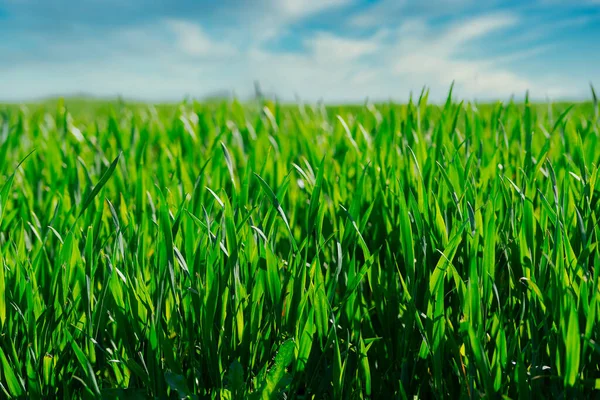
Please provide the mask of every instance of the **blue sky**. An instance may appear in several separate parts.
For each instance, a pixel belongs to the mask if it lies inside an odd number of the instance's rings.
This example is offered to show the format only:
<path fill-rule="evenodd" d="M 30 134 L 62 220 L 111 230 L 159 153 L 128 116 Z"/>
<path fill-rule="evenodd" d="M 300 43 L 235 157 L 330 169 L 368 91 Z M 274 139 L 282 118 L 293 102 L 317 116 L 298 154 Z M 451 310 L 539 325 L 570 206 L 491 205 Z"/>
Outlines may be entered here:
<path fill-rule="evenodd" d="M 198 0 L 0 0 L 0 100 L 16 101 L 82 92 L 100 96 L 122 96 L 153 101 L 180 100 L 186 95 L 197 97 L 224 90 L 231 91 L 242 98 L 253 94 L 253 82 L 257 79 L 265 90 L 285 100 L 292 100 L 297 96 L 307 101 L 360 102 L 369 99 L 406 101 L 410 91 L 418 93 L 423 85 L 428 85 L 434 99 L 444 98 L 453 79 L 458 97 L 478 100 L 507 99 L 513 94 L 521 99 L 527 89 L 537 99 L 588 99 L 590 81 L 600 88 L 600 0 L 543 0 L 521 1 L 469 0 Z"/>

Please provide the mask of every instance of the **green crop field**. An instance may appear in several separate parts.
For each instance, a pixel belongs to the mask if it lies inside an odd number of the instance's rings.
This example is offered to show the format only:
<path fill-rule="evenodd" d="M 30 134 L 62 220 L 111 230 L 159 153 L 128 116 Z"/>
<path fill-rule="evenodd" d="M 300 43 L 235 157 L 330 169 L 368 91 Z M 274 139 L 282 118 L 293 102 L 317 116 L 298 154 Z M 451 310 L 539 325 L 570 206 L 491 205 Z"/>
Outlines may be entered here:
<path fill-rule="evenodd" d="M 70 100 L 23 106 L 0 105 L 0 398 L 147 398 L 274 399 L 551 398 L 594 398 L 600 386 L 600 219 L 600 115 L 595 93 L 584 103 L 535 104 L 526 98 L 498 104 L 456 103 L 428 104 L 426 91 L 403 105 L 383 104 L 333 107 L 234 101 L 153 106 L 135 103 Z"/>

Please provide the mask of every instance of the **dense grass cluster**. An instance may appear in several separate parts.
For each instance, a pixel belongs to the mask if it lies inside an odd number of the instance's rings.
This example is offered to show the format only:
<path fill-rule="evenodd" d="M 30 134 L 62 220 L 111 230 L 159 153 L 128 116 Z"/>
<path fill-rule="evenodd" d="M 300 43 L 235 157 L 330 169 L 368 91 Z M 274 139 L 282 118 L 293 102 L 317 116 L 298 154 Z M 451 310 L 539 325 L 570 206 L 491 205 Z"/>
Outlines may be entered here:
<path fill-rule="evenodd" d="M 63 102 L 25 107 L 0 106 L 0 397 L 61 398 L 281 398 L 475 398 L 505 395 L 511 398 L 592 396 L 600 384 L 599 274 L 600 248 L 598 164 L 600 156 L 598 104 L 457 104 L 427 105 L 427 92 L 407 105 L 380 104 L 352 107 L 284 106 L 268 102 L 243 105 L 237 102 L 152 107 L 132 104 Z"/>

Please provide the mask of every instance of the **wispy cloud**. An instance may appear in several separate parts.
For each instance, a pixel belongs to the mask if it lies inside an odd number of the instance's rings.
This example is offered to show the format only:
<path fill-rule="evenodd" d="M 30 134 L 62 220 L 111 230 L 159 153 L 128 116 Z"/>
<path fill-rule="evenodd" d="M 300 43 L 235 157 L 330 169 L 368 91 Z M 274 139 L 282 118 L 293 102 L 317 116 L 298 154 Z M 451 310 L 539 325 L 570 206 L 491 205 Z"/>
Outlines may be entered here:
<path fill-rule="evenodd" d="M 354 0 L 261 0 L 257 8 L 259 11 L 257 17 L 250 21 L 249 28 L 251 36 L 255 39 L 255 44 L 259 45 L 267 41 L 275 39 L 279 36 L 286 34 L 290 25 L 299 23 L 301 21 L 315 15 L 345 7 L 353 3 Z"/>
<path fill-rule="evenodd" d="M 366 39 L 350 39 L 341 37 L 328 33 L 324 33 L 320 32 L 305 41 L 305 42 L 311 53 L 317 60 L 328 62 L 331 61 L 350 61 L 355 60 L 366 55 L 376 53 L 380 47 L 380 42 L 381 35 Z"/>
<path fill-rule="evenodd" d="M 198 57 L 204 57 L 219 58 L 225 56 L 230 56 L 236 53 L 236 49 L 230 44 L 226 42 L 221 42 L 211 38 L 203 31 L 202 27 L 198 24 L 183 20 L 177 19 L 168 19 L 164 22 L 170 30 L 176 35 L 176 44 L 182 51 L 191 56 Z"/>
<path fill-rule="evenodd" d="M 439 39 L 434 42 L 432 46 L 435 51 L 446 53 L 451 53 L 457 50 L 457 48 L 466 42 L 481 38 L 495 31 L 498 31 L 516 25 L 518 21 L 518 16 L 508 13 L 500 13 L 480 16 L 457 22 L 452 27 L 441 34 Z"/>
<path fill-rule="evenodd" d="M 422 1 L 398 0 L 380 0 L 357 12 L 349 19 L 349 23 L 353 26 L 358 27 L 368 27 L 379 26 L 389 24 L 396 24 L 399 20 L 407 17 L 412 18 L 418 15 L 427 15 L 431 17 L 446 14 L 457 13 L 474 4 L 483 3 L 488 3 L 490 0 L 482 0 L 480 3 L 473 0 L 436 0 Z"/>
<path fill-rule="evenodd" d="M 506 54 L 501 57 L 461 57 L 460 55 L 467 45 L 521 24 L 518 16 L 508 13 L 497 13 L 484 15 L 458 21 L 441 30 L 421 20 L 410 20 L 394 31 L 382 30 L 372 36 L 360 39 L 350 39 L 329 34 L 318 33 L 308 40 L 307 52 L 281 54 L 264 51 L 253 53 L 249 58 L 248 66 L 259 71 L 268 68 L 269 72 L 260 76 L 273 90 L 296 91 L 313 99 L 322 95 L 329 99 L 338 100 L 347 96 L 358 101 L 357 94 L 381 99 L 418 90 L 424 85 L 431 87 L 435 96 L 443 97 L 451 82 L 455 81 L 456 90 L 461 96 L 480 99 L 507 98 L 513 94 L 522 94 L 529 90 L 540 98 L 547 96 L 559 96 L 567 93 L 562 86 L 543 76 L 531 77 L 523 76 L 507 67 L 511 60 L 525 59 L 545 50 L 541 48 L 534 49 L 528 54 L 522 51 Z"/>
<path fill-rule="evenodd" d="M 351 4 L 352 0 L 277 0 L 272 2 L 272 6 L 281 13 L 279 16 L 289 20 L 294 20 L 309 16 L 326 10 L 345 6 Z"/>
<path fill-rule="evenodd" d="M 587 90 L 587 81 L 600 80 L 600 47 L 590 34 L 596 16 L 580 13 L 530 14 L 530 9 L 483 7 L 495 0 L 475 4 L 470 0 L 456 0 L 449 6 L 437 0 L 418 6 L 414 2 L 383 0 L 371 5 L 359 0 L 254 0 L 251 8 L 240 0 L 222 0 L 227 7 L 203 0 L 199 3 L 182 0 L 180 9 L 162 12 L 167 0 L 157 0 L 148 5 L 156 14 L 101 25 L 99 21 L 89 22 L 71 9 L 68 26 L 58 30 L 38 27 L 50 24 L 50 16 L 35 14 L 45 22 L 26 30 L 27 11 L 12 0 L 10 11 L 21 17 L 0 25 L 0 35 L 14 40 L 0 42 L 0 98 L 19 98 L 82 91 L 105 96 L 118 94 L 138 98 L 175 100 L 186 94 L 197 96 L 223 89 L 235 91 L 240 96 L 252 94 L 252 81 L 258 79 L 265 90 L 278 94 L 282 99 L 291 100 L 296 93 L 306 100 L 361 101 L 367 96 L 372 99 L 406 99 L 410 91 L 419 91 L 424 84 L 430 87 L 433 99 L 443 99 L 453 80 L 458 96 L 483 100 L 503 98 L 530 90 L 533 97 L 578 96 Z M 49 8 L 48 3 L 65 7 L 73 0 L 50 0 L 44 5 L 38 0 L 19 0 Z M 574 42 L 561 33 L 583 32 L 584 28 L 589 30 Z M 134 0 L 123 10 L 135 9 L 140 13 L 149 12 Z M 81 0 L 97 11 L 102 12 L 99 0 Z M 546 40 L 550 33 L 570 45 L 557 50 L 558 39 Z M 585 55 L 577 56 L 576 46 L 589 48 Z M 455 15 L 459 9 L 469 9 L 469 14 Z M 570 58 L 560 56 L 569 53 Z"/>
<path fill-rule="evenodd" d="M 491 34 L 519 24 L 519 17 L 509 13 L 500 13 L 481 16 L 459 21 L 437 35 L 434 39 L 421 27 L 409 35 L 410 39 L 400 39 L 396 46 L 399 54 L 394 63 L 394 72 L 399 76 L 409 77 L 434 85 L 442 85 L 454 80 L 457 88 L 464 96 L 487 97 L 493 92 L 496 96 L 508 96 L 514 93 L 523 93 L 529 89 L 539 96 L 565 94 L 561 87 L 547 86 L 522 76 L 503 66 L 502 60 L 494 57 L 479 58 L 472 56 L 468 58 L 461 58 L 458 54 L 462 47 L 474 41 L 484 39 Z M 535 55 L 535 52 L 525 53 L 521 52 L 507 55 L 504 63 L 512 57 L 524 58 Z M 400 51 L 410 47 L 410 51 Z"/>

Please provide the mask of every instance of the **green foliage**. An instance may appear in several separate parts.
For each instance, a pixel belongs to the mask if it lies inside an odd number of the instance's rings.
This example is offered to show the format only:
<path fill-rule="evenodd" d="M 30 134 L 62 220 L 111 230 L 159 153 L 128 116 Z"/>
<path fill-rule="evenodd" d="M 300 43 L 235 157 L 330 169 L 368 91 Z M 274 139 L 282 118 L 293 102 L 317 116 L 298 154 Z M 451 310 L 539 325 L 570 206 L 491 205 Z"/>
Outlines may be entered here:
<path fill-rule="evenodd" d="M 421 398 L 592 398 L 600 384 L 599 264 L 600 195 L 598 166 L 600 162 L 598 100 L 592 87 L 593 102 L 578 104 L 493 104 L 453 103 L 451 93 L 443 106 L 427 104 L 428 92 L 424 90 L 417 103 L 333 107 L 227 103 L 150 106 L 138 104 L 63 102 L 0 109 L 0 398 L 222 398 L 226 399 Z"/>

